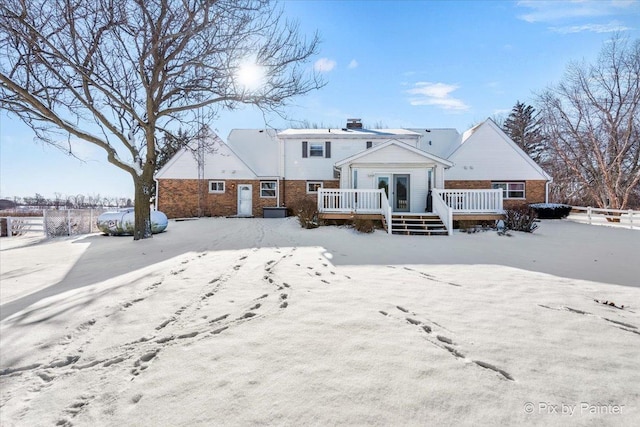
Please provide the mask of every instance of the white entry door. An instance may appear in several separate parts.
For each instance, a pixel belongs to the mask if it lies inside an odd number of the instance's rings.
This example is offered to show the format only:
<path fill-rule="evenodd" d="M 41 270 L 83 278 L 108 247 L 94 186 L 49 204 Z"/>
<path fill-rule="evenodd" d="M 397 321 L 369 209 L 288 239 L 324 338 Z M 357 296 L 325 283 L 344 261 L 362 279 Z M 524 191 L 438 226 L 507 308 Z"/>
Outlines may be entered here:
<path fill-rule="evenodd" d="M 240 184 L 238 187 L 238 216 L 252 216 L 252 185 L 246 184 Z"/>

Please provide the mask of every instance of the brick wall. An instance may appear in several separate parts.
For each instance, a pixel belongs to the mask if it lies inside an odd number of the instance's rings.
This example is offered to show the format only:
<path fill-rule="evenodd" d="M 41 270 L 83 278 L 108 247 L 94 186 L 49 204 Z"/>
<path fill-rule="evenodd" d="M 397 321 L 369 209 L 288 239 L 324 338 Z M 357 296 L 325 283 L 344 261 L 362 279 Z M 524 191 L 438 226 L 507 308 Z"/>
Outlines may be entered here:
<path fill-rule="evenodd" d="M 307 181 L 301 180 L 285 180 L 282 187 L 283 193 L 281 193 L 282 201 L 285 206 L 289 206 L 296 200 L 300 198 L 310 198 L 317 202 L 317 193 L 307 194 L 306 187 Z M 312 182 L 323 182 L 323 188 L 339 188 L 339 180 L 330 180 L 324 181 L 320 180 Z"/>
<path fill-rule="evenodd" d="M 237 189 L 240 184 L 252 184 L 252 214 L 257 217 L 263 217 L 263 207 L 277 207 L 277 198 L 260 198 L 260 180 L 225 180 L 225 193 L 208 193 L 209 180 L 204 180 L 201 185 L 202 197 L 201 216 L 231 216 L 237 214 Z M 199 212 L 198 205 L 199 197 L 198 180 L 188 179 L 164 179 L 158 181 L 158 209 L 166 214 L 169 218 L 192 217 L 198 216 Z M 291 204 L 297 197 L 308 197 L 316 200 L 316 194 L 306 194 L 306 181 L 292 180 L 282 182 L 279 189 L 281 205 Z M 323 187 L 328 188 L 339 188 L 339 181 L 323 181 Z"/>
<path fill-rule="evenodd" d="M 525 194 L 526 200 L 513 200 L 505 199 L 502 205 L 506 208 L 512 207 L 516 205 L 536 203 L 543 203 L 545 200 L 545 181 L 541 180 L 530 180 L 525 182 Z M 458 180 L 454 181 L 445 181 L 445 189 L 490 189 L 492 181 L 486 180 Z"/>

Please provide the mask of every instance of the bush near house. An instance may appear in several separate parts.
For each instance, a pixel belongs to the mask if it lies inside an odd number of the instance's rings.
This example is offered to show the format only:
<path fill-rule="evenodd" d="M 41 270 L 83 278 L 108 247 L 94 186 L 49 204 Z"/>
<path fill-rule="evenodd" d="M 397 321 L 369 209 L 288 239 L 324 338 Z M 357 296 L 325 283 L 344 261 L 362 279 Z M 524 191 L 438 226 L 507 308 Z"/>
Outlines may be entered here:
<path fill-rule="evenodd" d="M 302 228 L 308 229 L 317 228 L 318 226 L 318 217 L 317 204 L 314 200 L 303 197 L 302 198 L 295 199 L 291 205 L 291 209 L 293 213 L 297 218 Z"/>
<path fill-rule="evenodd" d="M 505 217 L 504 221 L 507 229 L 515 231 L 532 232 L 538 228 L 537 219 L 537 215 L 534 209 L 527 205 L 519 205 L 505 210 Z"/>
<path fill-rule="evenodd" d="M 568 216 L 571 210 L 571 206 L 563 204 L 549 203 L 537 203 L 529 205 L 536 213 L 538 218 L 543 219 L 560 219 L 564 218 Z"/>
<path fill-rule="evenodd" d="M 358 232 L 367 233 L 372 233 L 375 229 L 375 225 L 374 221 L 370 219 L 366 219 L 358 217 L 355 217 L 352 222 L 353 226 Z"/>

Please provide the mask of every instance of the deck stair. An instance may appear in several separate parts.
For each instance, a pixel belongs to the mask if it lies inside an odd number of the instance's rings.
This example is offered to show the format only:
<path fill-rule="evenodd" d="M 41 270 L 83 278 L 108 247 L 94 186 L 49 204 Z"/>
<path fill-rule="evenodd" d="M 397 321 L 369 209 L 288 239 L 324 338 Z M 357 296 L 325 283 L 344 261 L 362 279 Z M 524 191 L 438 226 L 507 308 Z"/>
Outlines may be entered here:
<path fill-rule="evenodd" d="M 417 235 L 441 235 L 446 236 L 448 232 L 445 226 L 438 216 L 434 214 L 402 214 L 394 213 L 391 218 L 392 234 Z"/>

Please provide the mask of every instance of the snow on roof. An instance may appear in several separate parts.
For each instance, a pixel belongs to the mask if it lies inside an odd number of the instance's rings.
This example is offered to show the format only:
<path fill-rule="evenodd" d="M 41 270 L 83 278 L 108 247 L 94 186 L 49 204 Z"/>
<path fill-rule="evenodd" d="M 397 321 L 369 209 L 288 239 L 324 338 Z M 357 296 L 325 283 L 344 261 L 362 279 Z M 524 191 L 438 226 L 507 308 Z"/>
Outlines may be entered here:
<path fill-rule="evenodd" d="M 446 159 L 453 152 L 460 142 L 460 135 L 456 129 L 452 128 L 422 128 L 418 129 L 409 129 L 412 131 L 420 134 L 421 138 L 419 142 L 418 148 L 426 152 L 434 155 L 440 158 Z"/>
<path fill-rule="evenodd" d="M 335 128 L 323 128 L 321 129 L 287 129 L 278 133 L 278 137 L 282 138 L 319 137 L 346 138 L 356 138 L 369 137 L 373 139 L 378 138 L 387 138 L 395 136 L 412 136 L 416 137 L 420 134 L 407 129 L 357 129 Z"/>
<path fill-rule="evenodd" d="M 271 177 L 279 175 L 278 168 L 278 151 L 277 130 L 271 129 L 233 129 L 229 134 L 227 141 L 228 146 L 259 176 L 267 176 Z"/>

